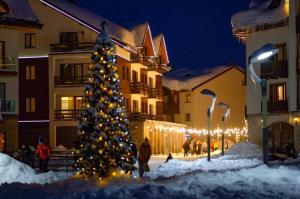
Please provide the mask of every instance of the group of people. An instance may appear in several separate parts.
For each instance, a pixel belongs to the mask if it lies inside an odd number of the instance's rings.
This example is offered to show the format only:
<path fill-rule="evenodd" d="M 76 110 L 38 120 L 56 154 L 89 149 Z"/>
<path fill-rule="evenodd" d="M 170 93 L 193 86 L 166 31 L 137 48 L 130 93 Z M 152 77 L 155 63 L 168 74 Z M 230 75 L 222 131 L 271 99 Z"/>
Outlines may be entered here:
<path fill-rule="evenodd" d="M 202 155 L 202 153 L 207 153 L 208 147 L 206 142 L 202 142 L 194 140 L 195 141 L 186 140 L 183 145 L 182 147 L 184 152 L 184 156 L 188 156 L 189 151 L 192 155 Z M 211 151 L 214 151 L 219 149 L 219 142 L 213 139 L 210 146 Z M 226 139 L 225 144 L 225 149 L 229 148 L 228 147 L 228 142 Z"/>
<path fill-rule="evenodd" d="M 20 154 L 20 161 L 32 167 L 34 167 L 35 157 L 36 155 L 39 159 L 39 170 L 42 172 L 46 172 L 49 170 L 47 169 L 48 165 L 49 159 L 51 155 L 51 151 L 49 145 L 47 144 L 42 136 L 40 136 L 39 139 L 36 151 L 35 152 L 28 146 L 24 144 L 23 143 L 22 148 Z"/>

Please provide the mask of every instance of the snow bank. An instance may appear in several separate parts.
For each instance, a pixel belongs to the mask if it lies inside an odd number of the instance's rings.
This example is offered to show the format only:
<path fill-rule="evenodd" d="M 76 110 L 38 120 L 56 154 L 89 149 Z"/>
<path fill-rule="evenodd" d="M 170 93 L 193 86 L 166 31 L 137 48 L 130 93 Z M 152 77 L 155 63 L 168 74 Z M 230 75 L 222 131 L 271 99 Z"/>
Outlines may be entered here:
<path fill-rule="evenodd" d="M 163 178 L 182 175 L 197 172 L 218 171 L 233 170 L 254 167 L 263 163 L 257 159 L 231 159 L 231 156 L 224 156 L 215 159 L 211 159 L 209 163 L 206 158 L 200 159 L 193 161 L 170 160 L 170 161 L 162 165 L 157 169 L 152 170 L 144 175 L 152 179 Z"/>
<path fill-rule="evenodd" d="M 0 154 L 0 185 L 4 183 L 11 183 L 15 182 L 26 183 L 36 183 L 40 184 L 51 183 L 57 181 L 63 180 L 69 177 L 72 174 L 65 173 L 47 172 L 49 173 L 36 174 L 35 170 L 34 170 L 29 166 L 18 161 L 5 154 L 1 153 Z"/>
<path fill-rule="evenodd" d="M 243 142 L 232 146 L 231 148 L 226 151 L 225 152 L 226 155 L 229 155 L 233 157 L 231 158 L 237 158 L 235 159 L 242 158 L 261 158 L 262 154 L 262 150 L 260 146 L 257 145 L 250 142 Z"/>
<path fill-rule="evenodd" d="M 285 198 L 285 199 L 300 198 L 300 170 L 293 167 L 284 167 L 270 168 L 264 165 L 255 168 L 243 169 L 236 171 L 208 172 L 198 173 L 161 181 L 131 181 L 133 182 L 124 181 L 117 183 L 114 182 L 104 187 L 89 182 L 74 180 L 65 181 L 64 184 L 56 183 L 45 186 L 39 185 L 34 186 L 21 184 L 6 184 L 1 186 L 0 191 L 0 199 L 23 198 L 38 199 L 42 198 L 46 199 L 61 198 L 67 199 L 84 198 L 94 199 L 99 198 L 103 199 L 118 198 L 126 199 L 137 198 L 149 199 L 156 198 L 192 199 L 199 198 L 208 198 L 221 199 L 225 198 L 262 199 Z"/>

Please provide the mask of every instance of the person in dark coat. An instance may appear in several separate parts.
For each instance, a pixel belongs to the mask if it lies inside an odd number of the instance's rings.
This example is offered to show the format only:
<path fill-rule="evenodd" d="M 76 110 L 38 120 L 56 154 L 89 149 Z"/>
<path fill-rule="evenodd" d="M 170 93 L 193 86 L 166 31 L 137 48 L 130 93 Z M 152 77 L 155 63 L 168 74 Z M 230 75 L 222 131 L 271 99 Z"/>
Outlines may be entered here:
<path fill-rule="evenodd" d="M 46 172 L 49 170 L 47 169 L 49 160 L 51 153 L 50 148 L 45 142 L 42 136 L 41 138 L 40 136 L 39 141 L 39 142 L 37 146 L 36 154 L 39 158 L 39 168 L 41 172 Z"/>
<path fill-rule="evenodd" d="M 188 156 L 188 152 L 190 149 L 190 144 L 187 139 L 183 145 L 184 155 L 184 156 Z"/>
<path fill-rule="evenodd" d="M 142 178 L 145 171 L 149 171 L 149 167 L 148 162 L 150 158 L 151 154 L 151 146 L 150 146 L 148 138 L 145 138 L 144 142 L 140 145 L 139 150 L 138 158 L 139 174 L 141 178 Z"/>
<path fill-rule="evenodd" d="M 21 162 L 22 162 L 32 167 L 33 167 L 34 159 L 34 153 L 32 151 L 27 145 L 23 144 L 22 146 L 21 153 L 21 159 L 20 157 Z"/>
<path fill-rule="evenodd" d="M 197 144 L 195 140 L 193 143 L 193 154 L 197 154 Z"/>
<path fill-rule="evenodd" d="M 198 145 L 197 148 L 198 146 L 197 153 L 199 155 L 203 154 L 202 153 L 202 146 L 201 142 L 198 142 Z"/>

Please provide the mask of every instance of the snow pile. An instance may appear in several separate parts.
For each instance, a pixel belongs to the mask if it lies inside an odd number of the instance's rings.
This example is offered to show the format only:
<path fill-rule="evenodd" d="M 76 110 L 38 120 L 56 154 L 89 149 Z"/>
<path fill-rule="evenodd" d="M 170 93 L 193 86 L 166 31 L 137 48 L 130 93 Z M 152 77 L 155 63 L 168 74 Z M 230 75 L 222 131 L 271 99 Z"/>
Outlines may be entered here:
<path fill-rule="evenodd" d="M 54 150 L 55 151 L 67 151 L 68 149 L 62 145 L 57 146 Z"/>
<path fill-rule="evenodd" d="M 211 159 L 210 163 L 205 158 L 187 162 L 188 161 L 175 160 L 171 160 L 167 163 L 163 164 L 157 169 L 152 170 L 144 175 L 153 179 L 162 178 L 166 178 L 174 176 L 178 176 L 191 173 L 198 172 L 216 171 L 235 170 L 245 168 L 249 168 L 257 166 L 263 163 L 257 159 L 231 159 L 231 156 L 225 156 L 215 159 Z"/>
<path fill-rule="evenodd" d="M 235 159 L 244 158 L 258 158 L 260 159 L 262 155 L 262 151 L 261 147 L 253 143 L 249 142 L 243 142 L 232 146 L 231 148 L 226 151 L 225 152 L 226 155 L 232 156 L 232 160 L 234 157 Z"/>
<path fill-rule="evenodd" d="M 78 180 L 68 180 L 63 183 L 56 183 L 45 186 L 39 185 L 34 186 L 21 184 L 6 184 L 1 186 L 0 191 L 0 199 L 23 198 L 38 199 L 43 198 L 47 199 L 58 198 L 70 199 L 81 198 L 89 198 L 94 199 L 99 198 L 104 199 L 115 198 L 113 199 L 122 198 L 124 199 L 137 198 L 149 199 L 154 198 L 181 198 L 185 199 L 206 198 L 222 199 L 223 198 L 264 199 L 283 198 L 287 199 L 300 198 L 300 170 L 293 167 L 284 167 L 270 168 L 264 165 L 255 168 L 245 169 L 234 171 L 210 172 L 196 173 L 192 175 L 186 175 L 181 177 L 169 179 L 162 181 L 150 181 L 145 180 L 139 181 L 126 181 L 112 182 L 104 186 L 86 181 Z"/>
<path fill-rule="evenodd" d="M 51 172 L 40 174 L 36 174 L 35 170 L 34 170 L 29 166 L 18 161 L 5 154 L 1 153 L 0 154 L 0 185 L 4 183 L 11 183 L 15 182 L 26 183 L 36 183 L 40 184 L 51 183 L 57 181 L 63 180 L 68 178 L 72 174 L 65 173 L 61 173 Z"/>

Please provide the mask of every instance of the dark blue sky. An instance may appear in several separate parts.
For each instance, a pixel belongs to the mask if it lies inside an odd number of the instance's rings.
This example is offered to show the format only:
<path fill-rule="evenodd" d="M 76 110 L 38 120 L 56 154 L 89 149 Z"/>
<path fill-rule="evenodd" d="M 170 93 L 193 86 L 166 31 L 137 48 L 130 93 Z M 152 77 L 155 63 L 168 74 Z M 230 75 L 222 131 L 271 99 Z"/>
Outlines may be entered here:
<path fill-rule="evenodd" d="M 162 31 L 165 34 L 166 42 L 169 54 L 170 60 L 174 68 L 182 68 L 199 69 L 227 64 L 230 62 L 245 67 L 245 49 L 244 45 L 239 43 L 232 35 L 230 20 L 232 15 L 237 12 L 248 8 L 250 0 L 150 0 L 79 0 L 75 0 L 79 5 L 104 17 L 124 27 L 129 28 L 143 22 L 148 21 L 152 31 L 153 37 Z"/>

